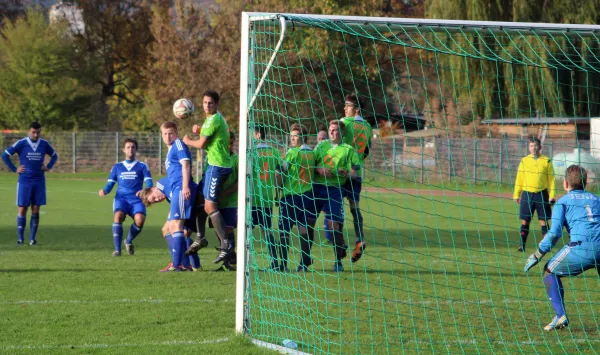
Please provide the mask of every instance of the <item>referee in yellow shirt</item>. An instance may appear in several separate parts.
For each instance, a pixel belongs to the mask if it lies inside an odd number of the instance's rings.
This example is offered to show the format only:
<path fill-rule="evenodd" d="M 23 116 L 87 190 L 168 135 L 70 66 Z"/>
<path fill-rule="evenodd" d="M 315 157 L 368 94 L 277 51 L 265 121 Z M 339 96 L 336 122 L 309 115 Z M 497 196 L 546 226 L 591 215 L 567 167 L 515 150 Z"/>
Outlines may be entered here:
<path fill-rule="evenodd" d="M 529 232 L 529 227 L 534 211 L 537 211 L 538 216 L 543 236 L 548 232 L 548 222 L 551 217 L 551 210 L 552 206 L 556 200 L 555 191 L 555 176 L 550 158 L 540 154 L 541 148 L 541 143 L 539 139 L 533 137 L 529 139 L 528 148 L 530 154 L 522 159 L 519 165 L 514 190 L 513 198 L 517 204 L 520 204 L 520 212 L 521 226 L 520 230 L 521 240 L 521 244 L 518 251 L 524 252 L 526 243 Z"/>

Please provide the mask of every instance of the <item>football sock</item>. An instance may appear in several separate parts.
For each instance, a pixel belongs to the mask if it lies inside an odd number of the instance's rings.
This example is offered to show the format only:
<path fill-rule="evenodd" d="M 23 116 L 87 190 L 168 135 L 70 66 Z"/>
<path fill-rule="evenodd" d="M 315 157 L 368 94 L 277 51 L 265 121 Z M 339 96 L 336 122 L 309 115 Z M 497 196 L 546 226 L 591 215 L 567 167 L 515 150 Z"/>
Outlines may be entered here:
<path fill-rule="evenodd" d="M 201 264 L 200 263 L 200 259 L 197 252 L 193 254 L 189 255 L 189 265 L 190 263 L 193 268 L 200 268 Z M 186 244 L 186 249 L 190 247 L 193 242 L 191 239 L 192 238 L 185 238 Z"/>
<path fill-rule="evenodd" d="M 183 258 L 185 257 L 186 243 L 184 233 L 183 231 L 177 231 L 172 234 L 173 240 L 172 244 L 173 246 L 173 266 L 176 267 L 182 266 L 183 262 Z"/>
<path fill-rule="evenodd" d="M 353 217 L 354 231 L 355 229 L 356 239 L 356 243 L 363 241 L 363 217 L 361 212 L 359 208 L 353 208 L 350 210 Z"/>
<path fill-rule="evenodd" d="M 215 231 L 220 239 L 221 245 L 221 249 L 226 250 L 230 247 L 226 236 L 225 227 L 225 222 L 222 216 L 219 211 L 214 211 L 209 216 L 213 224 Z"/>
<path fill-rule="evenodd" d="M 32 213 L 30 220 L 30 240 L 33 241 L 35 240 L 38 228 L 39 222 L 39 214 L 34 214 Z"/>
<path fill-rule="evenodd" d="M 123 228 L 121 223 L 113 223 L 112 228 L 113 239 L 115 250 L 116 251 L 121 252 L 122 237 L 123 233 Z"/>
<path fill-rule="evenodd" d="M 267 231 L 264 231 L 264 233 L 266 240 L 268 251 L 269 253 L 270 265 L 274 267 L 277 267 L 278 263 L 277 262 L 277 247 L 273 234 Z"/>
<path fill-rule="evenodd" d="M 22 216 L 18 215 L 17 218 L 17 224 L 18 240 L 23 241 L 24 239 L 24 232 L 26 225 L 26 216 Z"/>
<path fill-rule="evenodd" d="M 324 221 L 324 225 L 325 237 L 328 241 L 333 242 L 333 236 L 332 231 L 330 226 L 330 222 L 329 220 L 325 218 Z"/>
<path fill-rule="evenodd" d="M 201 238 L 205 238 L 206 236 L 205 232 L 206 226 L 207 215 L 204 209 L 204 205 L 199 205 L 196 210 L 197 210 L 196 219 L 196 223 L 197 233 Z"/>
<path fill-rule="evenodd" d="M 135 222 L 130 226 L 130 227 L 127 239 L 126 238 L 126 243 L 129 244 L 131 244 L 134 239 L 141 233 L 143 226 L 137 226 Z"/>
<path fill-rule="evenodd" d="M 287 268 L 288 260 L 289 237 L 289 233 L 285 232 L 281 232 L 280 237 L 280 261 L 279 265 Z"/>
<path fill-rule="evenodd" d="M 342 230 L 342 226 L 341 225 L 339 230 L 335 230 L 333 231 L 334 239 L 334 251 L 337 263 L 338 261 L 339 263 L 344 256 L 345 258 L 345 248 L 346 248 L 343 234 Z"/>
<path fill-rule="evenodd" d="M 547 225 L 543 226 L 541 226 L 542 236 L 545 236 L 548 232 L 549 229 Z"/>
<path fill-rule="evenodd" d="M 564 291 L 562 283 L 560 278 L 553 274 L 551 274 L 544 277 L 544 281 L 549 299 L 558 317 L 565 315 L 564 302 Z"/>
<path fill-rule="evenodd" d="M 520 231 L 521 239 L 521 246 L 525 246 L 529 232 L 529 225 L 521 225 Z"/>
<path fill-rule="evenodd" d="M 311 251 L 311 243 L 310 238 L 308 234 L 301 234 L 300 237 L 301 259 L 300 265 L 306 266 L 310 266 L 311 264 L 311 255 L 310 257 Z"/>
<path fill-rule="evenodd" d="M 165 235 L 164 238 L 167 244 L 168 249 L 171 256 L 171 261 L 173 261 L 174 254 L 173 243 L 173 239 L 171 234 L 169 233 Z"/>

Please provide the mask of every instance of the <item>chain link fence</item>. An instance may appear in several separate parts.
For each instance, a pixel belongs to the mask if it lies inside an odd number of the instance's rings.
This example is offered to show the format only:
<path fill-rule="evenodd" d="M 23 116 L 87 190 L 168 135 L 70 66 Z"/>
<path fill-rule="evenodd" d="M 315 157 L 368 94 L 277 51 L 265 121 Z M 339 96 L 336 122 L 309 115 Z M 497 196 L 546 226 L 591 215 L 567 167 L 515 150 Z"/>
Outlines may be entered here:
<path fill-rule="evenodd" d="M 429 137 L 427 138 L 377 138 L 372 141 L 369 158 L 365 161 L 364 178 L 368 180 L 383 180 L 388 181 L 401 180 L 429 184 L 436 184 L 446 181 L 455 181 L 472 184 L 487 182 L 506 184 L 513 184 L 520 159 L 527 154 L 527 139 L 511 138 L 457 138 Z M 139 143 L 137 159 L 146 163 L 156 177 L 165 174 L 163 161 L 166 156 L 166 150 L 159 133 L 85 132 L 57 132 L 45 133 L 43 138 L 49 141 L 59 154 L 59 159 L 53 170 L 59 172 L 108 172 L 114 163 L 124 160 L 122 150 L 124 138 L 135 138 Z M 590 154 L 590 142 L 563 139 L 559 141 L 545 140 L 542 153 L 551 157 L 559 153 L 578 154 Z M 24 133 L 3 133 L 0 137 L 0 143 L 3 150 L 25 136 Z M 194 175 L 198 177 L 201 173 L 201 152 L 192 148 L 192 159 Z M 269 141 L 279 147 L 283 157 L 288 143 L 286 136 L 271 136 Z M 598 167 L 596 165 L 590 173 L 590 184 L 594 182 Z M 316 145 L 316 138 L 310 137 L 308 144 L 312 146 Z M 0 171 L 9 171 L 4 164 L 0 164 Z M 13 161 L 17 166 L 18 162 L 15 154 Z"/>

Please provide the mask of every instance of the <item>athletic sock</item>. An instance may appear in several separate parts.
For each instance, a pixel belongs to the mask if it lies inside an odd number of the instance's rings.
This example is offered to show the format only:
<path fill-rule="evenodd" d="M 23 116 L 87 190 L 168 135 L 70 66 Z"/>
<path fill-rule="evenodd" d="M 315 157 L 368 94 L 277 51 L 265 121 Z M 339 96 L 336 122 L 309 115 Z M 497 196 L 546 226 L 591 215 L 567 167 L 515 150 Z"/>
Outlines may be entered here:
<path fill-rule="evenodd" d="M 200 268 L 201 264 L 200 265 L 200 260 L 198 254 L 199 253 L 192 253 L 194 254 L 189 255 L 189 265 L 190 263 L 193 268 Z M 186 249 L 188 249 L 191 245 L 194 242 L 190 239 L 192 238 L 185 238 L 186 244 Z"/>
<path fill-rule="evenodd" d="M 551 274 L 544 277 L 544 283 L 546 287 L 547 293 L 553 307 L 555 310 L 557 318 L 565 315 L 564 302 L 564 291 L 562 283 L 560 277 L 553 274 Z"/>
<path fill-rule="evenodd" d="M 351 211 L 352 217 L 353 215 L 353 220 L 354 228 L 356 236 L 356 243 L 362 242 L 364 240 L 363 225 L 363 217 L 361 212 L 360 209 L 356 208 L 352 208 Z"/>
<path fill-rule="evenodd" d="M 225 229 L 225 222 L 223 217 L 219 211 L 214 211 L 209 216 L 212 222 L 215 231 L 220 240 L 221 244 L 221 250 L 225 250 L 229 249 L 229 245 L 226 234 Z"/>
<path fill-rule="evenodd" d="M 123 232 L 123 228 L 121 223 L 113 223 L 112 227 L 113 239 L 115 250 L 116 251 L 121 252 L 121 248 Z"/>
<path fill-rule="evenodd" d="M 174 257 L 173 240 L 172 235 L 169 233 L 164 236 L 164 238 L 166 243 L 169 250 L 169 252 L 171 256 L 171 260 L 172 262 Z"/>
<path fill-rule="evenodd" d="M 24 239 L 24 232 L 26 225 L 26 216 L 22 216 L 18 215 L 17 218 L 17 225 L 18 239 L 19 241 L 23 241 Z"/>
<path fill-rule="evenodd" d="M 289 237 L 289 233 L 283 232 L 281 232 L 280 237 L 280 249 L 279 247 L 280 253 L 279 266 L 282 267 L 287 268 L 288 263 L 288 259 Z"/>
<path fill-rule="evenodd" d="M 32 213 L 30 220 L 30 241 L 34 241 L 36 237 L 37 232 L 39 223 L 39 214 L 34 214 Z"/>
<path fill-rule="evenodd" d="M 173 238 L 173 243 L 172 241 L 173 249 L 173 266 L 178 267 L 183 265 L 183 260 L 185 256 L 186 245 L 184 233 L 183 231 L 177 231 L 172 234 Z"/>
<path fill-rule="evenodd" d="M 301 260 L 300 265 L 303 266 L 309 266 L 312 264 L 311 255 L 311 243 L 310 238 L 308 233 L 300 235 Z"/>
<path fill-rule="evenodd" d="M 324 220 L 324 226 L 325 236 L 326 240 L 327 240 L 333 243 L 333 234 L 330 226 L 330 222 L 326 217 Z"/>
<path fill-rule="evenodd" d="M 521 225 L 520 231 L 521 239 L 521 246 L 524 248 L 526 244 L 527 239 L 529 232 L 529 226 L 527 225 Z"/>
<path fill-rule="evenodd" d="M 274 238 L 273 234 L 267 231 L 264 232 L 265 235 L 270 262 L 271 267 L 278 267 L 277 256 L 277 245 Z"/>
<path fill-rule="evenodd" d="M 134 221 L 130 227 L 127 239 L 126 240 L 126 244 L 131 244 L 134 239 L 141 233 L 143 227 L 139 226 L 138 227 Z"/>

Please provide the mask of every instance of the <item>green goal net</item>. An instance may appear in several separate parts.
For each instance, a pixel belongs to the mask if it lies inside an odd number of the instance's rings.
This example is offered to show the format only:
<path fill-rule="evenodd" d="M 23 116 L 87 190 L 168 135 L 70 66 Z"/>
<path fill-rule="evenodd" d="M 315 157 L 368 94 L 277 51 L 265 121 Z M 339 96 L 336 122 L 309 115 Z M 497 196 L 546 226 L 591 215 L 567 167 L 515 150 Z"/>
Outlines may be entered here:
<path fill-rule="evenodd" d="M 246 251 L 237 277 L 243 277 L 243 328 L 237 327 L 257 342 L 277 348 L 291 340 L 299 352 L 321 354 L 594 354 L 600 346 L 600 281 L 593 269 L 577 277 L 564 278 L 564 300 L 570 323 L 566 329 L 546 333 L 543 328 L 555 317 L 542 280 L 544 263 L 570 239 L 566 234 L 549 256 L 527 273 L 523 271 L 525 261 L 543 237 L 537 214 L 533 216 L 525 251 L 521 253 L 521 219 L 513 195 L 519 161 L 528 154 L 528 137 L 536 137 L 542 142 L 542 154 L 549 157 L 556 174 L 556 195 L 560 198 L 565 167 L 577 163 L 588 169 L 589 190 L 596 193 L 598 168 L 593 119 L 600 111 L 600 43 L 597 26 L 418 21 L 324 16 L 246 14 L 243 42 L 242 106 L 247 115 L 241 122 L 242 145 L 240 149 L 240 179 L 247 192 L 239 209 L 245 244 L 238 247 L 238 252 Z M 295 164 L 284 161 L 292 143 L 290 128 L 296 122 L 308 128 L 307 147 L 316 148 L 318 131 L 329 128 L 329 122 L 345 117 L 346 95 L 355 94 L 361 102 L 360 115 L 372 129 L 369 152 L 356 176 L 362 180 L 359 206 L 362 216 L 364 255 L 354 263 L 350 258 L 356 247 L 355 220 L 357 216 L 345 198 L 341 233 L 348 248 L 342 271 L 336 266 L 335 240 L 329 241 L 322 212 L 316 221 L 311 252 L 312 264 L 304 271 L 296 272 L 302 261 L 303 235 L 296 225 L 283 242 L 280 221 L 282 209 L 280 181 L 298 178 L 289 168 Z M 317 179 L 316 165 L 309 168 L 309 179 Z M 288 257 L 282 260 L 282 244 L 287 245 Z"/>

